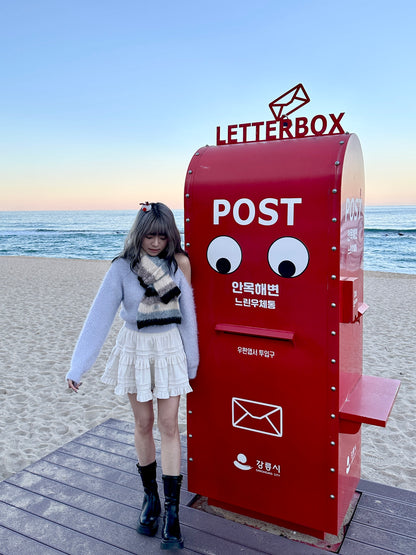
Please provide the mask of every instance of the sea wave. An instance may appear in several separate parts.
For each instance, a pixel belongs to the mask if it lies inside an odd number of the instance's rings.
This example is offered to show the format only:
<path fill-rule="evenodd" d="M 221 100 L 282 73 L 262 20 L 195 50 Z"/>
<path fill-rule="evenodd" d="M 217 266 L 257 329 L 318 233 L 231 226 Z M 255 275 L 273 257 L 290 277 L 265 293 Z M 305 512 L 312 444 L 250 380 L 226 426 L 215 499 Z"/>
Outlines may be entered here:
<path fill-rule="evenodd" d="M 416 228 L 406 228 L 400 227 L 402 228 L 380 227 L 365 227 L 365 232 L 367 233 L 382 234 L 398 234 L 398 235 L 402 234 L 411 235 L 416 234 Z"/>

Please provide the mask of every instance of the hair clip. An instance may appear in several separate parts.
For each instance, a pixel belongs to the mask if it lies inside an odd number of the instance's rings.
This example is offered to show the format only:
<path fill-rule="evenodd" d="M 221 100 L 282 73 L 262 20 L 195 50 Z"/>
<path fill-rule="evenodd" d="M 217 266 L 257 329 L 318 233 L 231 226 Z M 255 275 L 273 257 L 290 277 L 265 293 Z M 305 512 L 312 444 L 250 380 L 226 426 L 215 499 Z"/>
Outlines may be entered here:
<path fill-rule="evenodd" d="M 148 202 L 144 202 L 146 203 L 140 203 L 141 207 L 142 205 L 141 211 L 146 212 L 150 212 L 148 211 L 152 210 L 152 205 Z"/>

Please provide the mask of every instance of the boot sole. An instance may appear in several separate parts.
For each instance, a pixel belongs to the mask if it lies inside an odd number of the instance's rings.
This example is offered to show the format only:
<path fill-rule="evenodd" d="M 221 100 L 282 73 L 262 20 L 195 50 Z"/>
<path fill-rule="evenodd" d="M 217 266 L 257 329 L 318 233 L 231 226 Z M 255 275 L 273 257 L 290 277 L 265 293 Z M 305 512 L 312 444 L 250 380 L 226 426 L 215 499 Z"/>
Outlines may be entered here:
<path fill-rule="evenodd" d="M 161 544 L 160 546 L 162 550 L 184 549 L 184 542 L 182 539 L 177 541 L 172 541 L 162 540 Z"/>
<path fill-rule="evenodd" d="M 157 532 L 158 528 L 158 523 L 153 527 L 145 526 L 141 524 L 138 525 L 136 530 L 139 534 L 151 537 L 155 536 Z"/>

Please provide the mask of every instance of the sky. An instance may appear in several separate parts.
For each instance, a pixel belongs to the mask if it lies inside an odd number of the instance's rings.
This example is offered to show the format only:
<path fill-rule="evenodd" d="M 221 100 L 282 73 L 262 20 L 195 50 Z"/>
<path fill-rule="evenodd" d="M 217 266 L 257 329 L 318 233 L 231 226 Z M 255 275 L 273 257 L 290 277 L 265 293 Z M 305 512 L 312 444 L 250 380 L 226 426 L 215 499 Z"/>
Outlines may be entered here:
<path fill-rule="evenodd" d="M 268 103 L 293 86 L 302 82 L 311 100 L 298 114 L 311 119 L 314 115 L 345 112 L 342 122 L 345 130 L 358 134 L 364 155 L 367 205 L 388 204 L 416 204 L 415 153 L 415 5 L 413 0 L 350 0 L 343 2 L 317 0 L 197 1 L 87 0 L 0 0 L 2 27 L 0 41 L 0 210 L 136 209 L 141 201 L 163 201 L 172 208 L 183 207 L 183 189 L 187 166 L 198 147 L 216 143 L 216 127 L 272 119 Z"/>

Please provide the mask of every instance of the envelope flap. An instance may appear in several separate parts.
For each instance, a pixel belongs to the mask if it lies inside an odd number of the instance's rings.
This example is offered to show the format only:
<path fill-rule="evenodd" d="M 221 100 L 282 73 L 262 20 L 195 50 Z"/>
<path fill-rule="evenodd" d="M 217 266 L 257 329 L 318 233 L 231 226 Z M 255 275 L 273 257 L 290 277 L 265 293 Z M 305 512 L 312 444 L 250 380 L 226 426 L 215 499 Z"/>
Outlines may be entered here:
<path fill-rule="evenodd" d="M 260 403 L 243 399 L 234 398 L 233 402 L 235 406 L 235 410 L 241 411 L 241 415 L 246 413 L 253 418 L 259 419 L 261 418 L 265 418 L 274 413 L 280 410 L 279 406 Z"/>
<path fill-rule="evenodd" d="M 308 99 L 305 95 L 302 90 L 298 90 L 300 91 L 297 91 L 293 98 L 293 100 L 297 100 L 303 102 L 308 101 Z"/>

